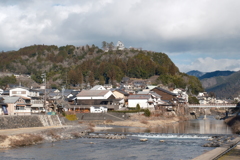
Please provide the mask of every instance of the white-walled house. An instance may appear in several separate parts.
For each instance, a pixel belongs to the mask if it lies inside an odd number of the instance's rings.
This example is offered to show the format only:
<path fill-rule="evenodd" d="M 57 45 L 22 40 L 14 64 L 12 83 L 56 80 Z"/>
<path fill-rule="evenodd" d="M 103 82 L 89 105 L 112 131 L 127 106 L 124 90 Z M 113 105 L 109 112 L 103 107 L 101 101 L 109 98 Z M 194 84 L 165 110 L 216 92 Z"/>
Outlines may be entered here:
<path fill-rule="evenodd" d="M 186 91 L 187 90 L 177 88 L 172 91 L 172 92 L 176 94 L 179 101 L 180 102 L 184 102 L 188 103 L 189 96 L 188 95 Z"/>
<path fill-rule="evenodd" d="M 29 93 L 29 90 L 27 88 L 23 87 L 17 87 L 9 90 L 9 95 L 10 97 L 15 96 L 19 96 L 28 97 Z"/>
<path fill-rule="evenodd" d="M 136 94 L 134 95 L 130 95 L 128 98 L 128 107 L 131 108 L 135 108 L 137 105 L 138 103 L 140 106 L 140 108 L 144 109 L 148 108 L 150 109 L 154 109 L 154 101 L 151 95 L 149 94 Z"/>
<path fill-rule="evenodd" d="M 4 91 L 3 89 L 0 89 L 0 94 L 1 96 Z"/>

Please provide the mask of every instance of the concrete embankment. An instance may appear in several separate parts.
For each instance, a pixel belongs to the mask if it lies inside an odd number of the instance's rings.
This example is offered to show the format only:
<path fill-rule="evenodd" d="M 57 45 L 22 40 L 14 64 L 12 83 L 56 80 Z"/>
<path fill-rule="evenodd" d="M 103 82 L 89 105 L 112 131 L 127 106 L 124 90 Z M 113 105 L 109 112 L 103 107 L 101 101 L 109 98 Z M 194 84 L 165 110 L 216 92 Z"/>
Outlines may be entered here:
<path fill-rule="evenodd" d="M 30 115 L 28 116 L 0 116 L 0 129 L 7 129 L 20 128 L 37 127 L 55 126 L 61 126 L 61 122 L 58 116 L 56 115 Z"/>
<path fill-rule="evenodd" d="M 222 155 L 226 153 L 233 147 L 237 145 L 238 142 L 239 144 L 240 140 L 240 137 L 238 137 L 234 139 L 229 143 L 227 144 L 212 150 L 201 155 L 193 159 L 194 160 L 213 160 L 217 159 L 222 156 Z"/>

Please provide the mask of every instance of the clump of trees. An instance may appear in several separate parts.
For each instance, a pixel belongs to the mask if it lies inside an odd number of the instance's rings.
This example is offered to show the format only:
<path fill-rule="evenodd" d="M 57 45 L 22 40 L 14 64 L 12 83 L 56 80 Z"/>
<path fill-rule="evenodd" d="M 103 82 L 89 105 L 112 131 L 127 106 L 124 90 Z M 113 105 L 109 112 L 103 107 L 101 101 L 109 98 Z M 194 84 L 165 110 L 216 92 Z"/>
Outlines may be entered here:
<path fill-rule="evenodd" d="M 189 96 L 188 102 L 190 103 L 188 104 L 200 104 L 198 99 L 194 96 Z"/>
<path fill-rule="evenodd" d="M 1 78 L 0 79 L 0 87 L 5 90 L 9 84 L 16 84 L 17 81 L 14 75 L 10 76 L 5 76 Z"/>

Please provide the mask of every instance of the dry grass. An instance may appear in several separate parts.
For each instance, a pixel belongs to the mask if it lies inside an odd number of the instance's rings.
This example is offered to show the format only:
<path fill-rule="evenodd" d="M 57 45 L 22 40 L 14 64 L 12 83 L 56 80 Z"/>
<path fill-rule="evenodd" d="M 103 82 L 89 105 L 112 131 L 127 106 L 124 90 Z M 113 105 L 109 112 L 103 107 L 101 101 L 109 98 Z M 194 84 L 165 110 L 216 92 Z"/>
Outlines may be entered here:
<path fill-rule="evenodd" d="M 113 123 L 113 121 L 108 119 L 108 120 L 105 121 L 105 123 Z"/>
<path fill-rule="evenodd" d="M 141 120 L 140 121 L 140 122 L 147 125 L 148 124 L 150 123 L 146 120 L 144 119 L 143 119 Z"/>
<path fill-rule="evenodd" d="M 9 136 L 4 135 L 0 135 L 0 143 L 4 142 L 8 137 Z"/>
<path fill-rule="evenodd" d="M 57 134 L 57 130 L 51 129 L 53 130 L 50 130 L 46 131 L 46 135 L 53 138 L 54 139 L 58 140 L 59 138 L 60 140 L 60 136 Z"/>
<path fill-rule="evenodd" d="M 90 132 L 94 132 L 94 131 L 93 127 L 89 127 L 86 129 Z"/>
<path fill-rule="evenodd" d="M 16 138 L 12 139 L 11 140 L 10 146 L 13 147 L 17 147 L 26 146 L 38 143 L 42 141 L 43 141 L 43 137 L 41 135 L 29 134 L 25 135 L 27 134 L 23 134 L 19 136 L 21 136 L 21 138 L 17 139 Z"/>
<path fill-rule="evenodd" d="M 91 127 L 95 127 L 95 125 L 96 124 L 92 123 L 87 124 Z"/>
<path fill-rule="evenodd" d="M 83 124 L 85 122 L 82 121 L 78 121 L 79 124 Z"/>
<path fill-rule="evenodd" d="M 188 118 L 183 116 L 180 116 L 178 117 L 180 121 L 185 121 L 190 120 Z"/>

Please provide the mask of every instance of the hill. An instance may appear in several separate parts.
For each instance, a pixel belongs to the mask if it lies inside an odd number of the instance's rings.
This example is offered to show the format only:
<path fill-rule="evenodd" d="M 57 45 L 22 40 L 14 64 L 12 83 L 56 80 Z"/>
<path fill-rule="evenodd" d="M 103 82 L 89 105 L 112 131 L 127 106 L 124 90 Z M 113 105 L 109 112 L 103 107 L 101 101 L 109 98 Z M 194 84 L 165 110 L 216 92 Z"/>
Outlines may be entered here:
<path fill-rule="evenodd" d="M 204 75 L 205 73 L 206 72 L 201 72 L 197 70 L 193 70 L 186 73 L 187 74 L 193 76 L 195 76 L 199 78 L 200 77 Z"/>
<path fill-rule="evenodd" d="M 217 97 L 226 98 L 231 98 L 236 97 L 240 95 L 240 71 L 233 73 L 228 76 L 222 76 L 207 78 L 201 80 L 201 82 L 203 86 L 207 92 L 214 92 Z"/>
<path fill-rule="evenodd" d="M 208 72 L 203 75 L 199 77 L 200 80 L 206 78 L 216 77 L 221 76 L 228 76 L 236 72 L 234 71 L 216 71 L 212 72 Z"/>
<path fill-rule="evenodd" d="M 170 87 L 179 87 L 184 88 L 187 86 L 193 93 L 197 93 L 199 91 L 203 91 L 200 81 L 195 77 L 180 72 L 178 68 L 165 53 L 139 50 L 138 49 L 110 50 L 106 52 L 94 45 L 89 46 L 89 45 L 77 47 L 70 45 L 58 47 L 54 45 L 46 46 L 48 45 L 35 45 L 22 48 L 17 51 L 4 52 L 0 53 L 0 72 L 10 72 L 20 74 L 29 74 L 34 81 L 38 83 L 42 83 L 41 74 L 46 73 L 49 87 L 59 88 L 64 85 L 68 88 L 74 87 L 85 88 L 87 83 L 92 86 L 96 83 L 100 84 L 109 83 L 115 84 L 120 81 L 125 76 L 133 78 L 138 78 L 147 79 L 153 76 L 158 76 L 156 84 L 161 83 Z"/>

